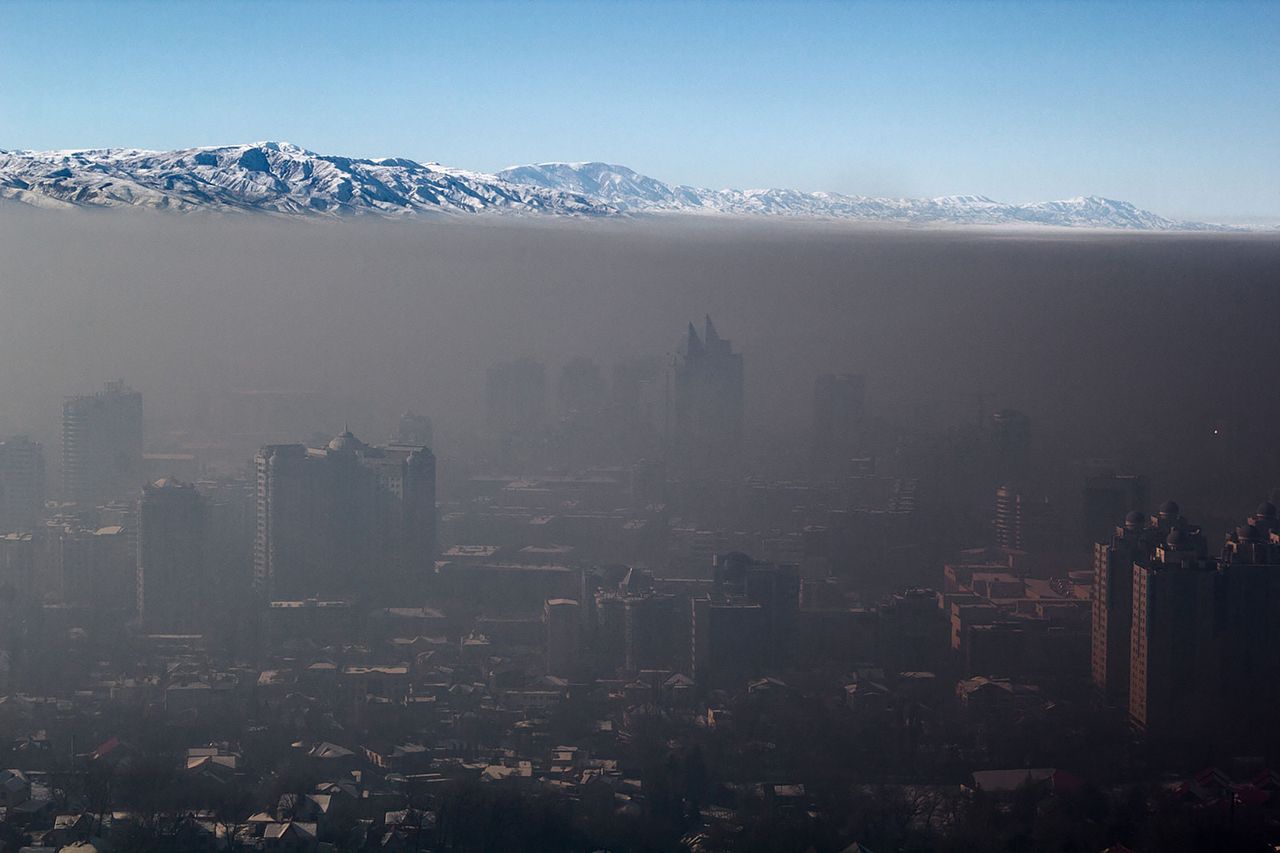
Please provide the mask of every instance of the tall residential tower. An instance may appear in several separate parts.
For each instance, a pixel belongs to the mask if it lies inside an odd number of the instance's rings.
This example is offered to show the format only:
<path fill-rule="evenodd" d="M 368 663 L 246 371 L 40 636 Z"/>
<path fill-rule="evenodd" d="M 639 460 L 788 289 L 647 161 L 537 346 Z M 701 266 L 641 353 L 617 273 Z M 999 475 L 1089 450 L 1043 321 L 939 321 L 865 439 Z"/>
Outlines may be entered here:
<path fill-rule="evenodd" d="M 124 385 L 123 381 L 112 381 L 98 394 L 74 396 L 64 401 L 62 427 L 62 469 L 64 497 L 83 505 L 92 506 L 125 496 L 142 486 L 143 414 L 142 395 Z"/>

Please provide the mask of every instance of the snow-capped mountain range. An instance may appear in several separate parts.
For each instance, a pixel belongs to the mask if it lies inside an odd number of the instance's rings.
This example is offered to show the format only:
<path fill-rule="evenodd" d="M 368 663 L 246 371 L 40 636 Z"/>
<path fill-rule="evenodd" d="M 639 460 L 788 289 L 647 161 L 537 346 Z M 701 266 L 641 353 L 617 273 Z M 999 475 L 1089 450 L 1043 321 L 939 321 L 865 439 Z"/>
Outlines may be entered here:
<path fill-rule="evenodd" d="M 955 196 L 931 199 L 888 199 L 782 189 L 715 190 L 669 185 L 625 167 L 601 163 L 552 163 L 511 167 L 493 175 L 400 158 L 368 159 L 321 155 L 282 141 L 159 152 L 135 149 L 109 149 L 38 152 L 0 150 L 0 198 L 45 207 L 143 207 L 179 211 L 257 211 L 287 215 L 332 216 L 363 214 L 387 217 L 442 214 L 508 213 L 591 217 L 695 214 L 745 217 L 796 217 L 877 222 L 989 225 L 1011 224 L 1145 230 L 1206 230 L 1217 226 L 1173 221 L 1121 201 L 1092 197 L 1028 204 L 1006 204 L 981 196 Z"/>
<path fill-rule="evenodd" d="M 671 186 L 622 166 L 594 163 L 552 163 L 507 168 L 497 176 L 520 184 L 579 193 L 629 212 L 705 213 L 764 216 L 801 216 L 817 218 L 914 223 L 1003 224 L 1015 223 L 1060 226 L 1154 230 L 1204 229 L 1205 225 L 1172 221 L 1124 202 L 1096 197 L 1079 197 L 1067 200 L 1024 204 L 1001 203 L 984 196 L 951 196 L 928 199 L 892 199 L 779 189 L 735 190 L 712 190 L 683 186 Z"/>

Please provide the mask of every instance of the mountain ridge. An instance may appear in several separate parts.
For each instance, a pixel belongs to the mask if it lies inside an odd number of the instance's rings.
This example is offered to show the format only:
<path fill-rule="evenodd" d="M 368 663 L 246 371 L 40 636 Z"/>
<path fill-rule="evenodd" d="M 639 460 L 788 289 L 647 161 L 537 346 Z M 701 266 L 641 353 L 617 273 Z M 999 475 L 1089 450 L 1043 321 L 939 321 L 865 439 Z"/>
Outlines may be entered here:
<path fill-rule="evenodd" d="M 1010 224 L 1113 228 L 1135 230 L 1235 230 L 1230 226 L 1175 221 L 1139 208 L 1128 202 L 1090 195 L 1052 201 L 1017 204 L 1002 203 L 983 195 L 955 195 L 921 199 L 887 198 L 782 189 L 713 190 L 682 185 L 668 185 L 623 166 L 601 162 L 552 162 L 511 167 L 497 172 L 497 176 L 546 188 L 563 188 L 588 193 L 630 212 L 659 213 L 672 212 L 727 213 L 737 215 L 783 215 L 901 223 Z"/>
<path fill-rule="evenodd" d="M 513 166 L 493 174 L 396 157 L 364 158 L 319 154 L 288 142 L 264 142 L 158 151 L 135 148 L 70 149 L 51 151 L 0 150 L 0 198 L 43 207 L 141 207 L 172 211 L 258 212 L 291 216 L 411 216 L 497 214 L 585 217 L 692 215 L 800 218 L 912 224 L 1019 225 L 1136 230 L 1238 230 L 1230 227 L 1171 220 L 1122 201 L 1093 196 L 1024 204 L 1006 204 L 982 195 L 961 195 L 924 199 L 897 199 L 781 189 L 714 190 L 666 183 L 623 166 L 596 161 L 543 163 Z"/>

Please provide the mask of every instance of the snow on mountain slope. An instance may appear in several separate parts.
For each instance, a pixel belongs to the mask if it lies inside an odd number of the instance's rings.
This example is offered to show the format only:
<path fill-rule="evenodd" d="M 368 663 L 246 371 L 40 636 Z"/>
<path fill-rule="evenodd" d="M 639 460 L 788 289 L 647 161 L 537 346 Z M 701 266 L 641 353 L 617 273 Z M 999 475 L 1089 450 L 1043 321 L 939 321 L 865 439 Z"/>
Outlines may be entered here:
<path fill-rule="evenodd" d="M 164 152 L 135 149 L 109 149 L 38 152 L 0 150 L 0 198 L 46 207 L 144 207 L 180 211 L 259 211 L 289 215 L 334 216 L 360 214 L 386 216 L 504 212 L 561 216 L 594 216 L 668 214 L 793 217 L 922 224 L 1013 224 L 1147 230 L 1203 230 L 1217 227 L 1169 220 L 1124 202 L 1094 197 L 1028 204 L 1006 204 L 981 196 L 954 196 L 931 199 L 889 199 L 783 189 L 716 190 L 670 185 L 622 166 L 603 163 L 549 163 L 511 167 L 494 175 L 395 158 L 374 160 L 321 155 L 282 141 L 198 148 Z"/>
<path fill-rule="evenodd" d="M 978 224 L 1019 224 L 1148 230 L 1204 230 L 1216 226 L 1172 221 L 1124 202 L 1090 196 L 1061 201 L 1020 204 L 1000 203 L 984 196 L 953 196 L 930 199 L 896 199 L 853 196 L 822 192 L 809 193 L 786 189 L 718 190 L 669 185 L 622 166 L 593 162 L 589 163 L 549 163 L 512 167 L 498 172 L 498 176 L 516 183 L 588 194 L 623 211 L 638 213 L 709 213 L 733 215 L 798 216 L 880 222 Z"/>
<path fill-rule="evenodd" d="M 506 182 L 496 177 L 401 159 L 370 160 L 319 155 L 288 143 L 263 143 L 162 152 L 128 149 L 40 152 L 0 152 L 0 196 L 35 204 L 107 207 L 138 206 L 186 211 L 202 209 L 267 211 L 275 213 L 325 215 L 370 213 L 384 216 L 434 212 L 457 213 L 508 211 L 565 214 L 609 214 L 613 210 L 581 195 Z"/>

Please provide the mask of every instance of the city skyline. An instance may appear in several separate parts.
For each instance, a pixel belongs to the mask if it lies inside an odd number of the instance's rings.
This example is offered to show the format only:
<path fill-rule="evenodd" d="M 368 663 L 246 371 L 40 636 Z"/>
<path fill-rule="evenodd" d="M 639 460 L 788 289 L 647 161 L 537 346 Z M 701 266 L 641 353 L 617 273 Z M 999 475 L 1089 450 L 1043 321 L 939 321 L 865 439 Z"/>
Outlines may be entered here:
<path fill-rule="evenodd" d="M 1266 387 L 1280 356 L 1280 110 L 1280 4 L 1255 2 L 761 0 L 538 2 L 14 0 L 0 7 L 0 702 L 0 852 L 182 853 L 1277 853 L 1280 849 L 1280 398 Z"/>

